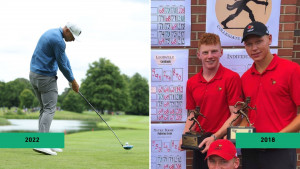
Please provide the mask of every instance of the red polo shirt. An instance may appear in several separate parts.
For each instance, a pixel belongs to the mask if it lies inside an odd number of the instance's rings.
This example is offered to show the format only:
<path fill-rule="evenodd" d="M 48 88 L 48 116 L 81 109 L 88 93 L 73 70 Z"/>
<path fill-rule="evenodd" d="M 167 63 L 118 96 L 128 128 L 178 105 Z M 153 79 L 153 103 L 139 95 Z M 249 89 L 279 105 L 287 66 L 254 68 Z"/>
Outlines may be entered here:
<path fill-rule="evenodd" d="M 256 110 L 249 110 L 249 114 L 250 122 L 254 124 L 257 132 L 278 132 L 288 125 L 297 115 L 297 108 L 300 104 L 300 94 L 299 90 L 300 84 L 300 66 L 297 64 L 288 60 L 280 58 L 275 54 L 273 59 L 264 72 L 260 74 L 256 69 L 254 63 L 252 66 L 242 77 L 242 84 L 243 92 L 245 97 L 251 97 L 250 106 L 255 107 L 256 105 Z"/>
<path fill-rule="evenodd" d="M 187 83 L 186 96 L 187 101 L 186 104 L 186 108 L 189 110 L 193 110 L 196 106 L 200 106 L 200 112 L 206 116 L 206 120 L 201 116 L 198 117 L 198 120 L 201 126 L 205 131 L 214 133 L 218 131 L 229 117 L 230 115 L 229 105 L 234 105 L 237 101 L 241 101 L 241 97 L 242 93 L 241 88 L 241 80 L 238 74 L 224 67 L 220 64 L 219 68 L 214 78 L 207 82 L 202 75 L 203 69 L 197 74 L 189 79 Z M 199 127 L 196 124 L 196 131 L 200 131 Z"/>

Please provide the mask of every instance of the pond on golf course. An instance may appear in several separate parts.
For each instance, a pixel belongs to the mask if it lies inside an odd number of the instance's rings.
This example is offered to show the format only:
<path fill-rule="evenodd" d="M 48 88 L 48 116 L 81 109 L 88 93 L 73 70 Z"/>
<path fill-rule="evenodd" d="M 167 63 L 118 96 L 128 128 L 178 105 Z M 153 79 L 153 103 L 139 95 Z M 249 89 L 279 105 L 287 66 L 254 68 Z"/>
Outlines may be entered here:
<path fill-rule="evenodd" d="M 50 132 L 63 132 L 72 133 L 87 130 L 92 130 L 95 126 L 95 124 L 91 122 L 84 121 L 78 120 L 53 120 L 50 128 Z M 0 132 L 37 132 L 38 130 L 38 119 L 8 119 L 8 120 L 11 124 L 12 125 L 0 126 Z"/>

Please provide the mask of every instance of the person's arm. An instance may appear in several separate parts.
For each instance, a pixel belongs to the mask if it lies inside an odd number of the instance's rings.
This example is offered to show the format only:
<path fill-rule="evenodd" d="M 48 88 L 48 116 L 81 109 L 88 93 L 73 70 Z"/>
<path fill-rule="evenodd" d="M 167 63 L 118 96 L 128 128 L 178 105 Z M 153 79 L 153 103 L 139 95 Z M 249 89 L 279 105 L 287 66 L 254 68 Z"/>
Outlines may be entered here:
<path fill-rule="evenodd" d="M 70 64 L 69 60 L 66 55 L 65 52 L 61 52 L 63 53 L 60 53 L 60 55 L 56 56 L 56 58 L 58 65 L 59 68 L 62 73 L 69 82 L 73 82 L 74 78 Z"/>
<path fill-rule="evenodd" d="M 189 114 L 186 121 L 184 131 L 183 129 L 183 134 L 186 134 L 184 133 L 189 132 L 189 129 L 193 122 L 193 121 L 188 120 L 194 117 L 194 110 L 189 110 L 188 114 Z M 179 143 L 179 147 L 178 147 L 180 151 L 183 151 L 183 149 L 181 149 L 182 142 L 182 138 L 181 138 Z M 194 131 L 196 125 L 195 125 L 190 129 Z"/>
<path fill-rule="evenodd" d="M 298 114 L 293 120 L 293 121 L 280 131 L 280 133 L 284 133 L 295 132 L 299 132 L 300 128 L 300 113 L 299 115 L 300 111 L 300 106 L 297 106 L 297 114 Z"/>
<path fill-rule="evenodd" d="M 213 135 L 216 137 L 214 138 L 213 136 L 205 138 L 201 143 L 200 142 L 199 148 L 203 146 L 204 144 L 206 145 L 204 149 L 200 152 L 205 153 L 207 151 L 210 145 L 213 141 L 215 141 L 215 138 L 217 139 L 219 139 L 223 137 L 227 133 L 227 129 L 230 125 L 230 124 L 238 115 L 233 112 L 238 112 L 238 108 L 236 108 L 233 106 L 229 106 L 230 113 L 231 113 L 230 117 L 226 120 L 220 129 Z M 240 122 L 240 118 L 233 123 L 234 126 Z"/>
<path fill-rule="evenodd" d="M 65 44 L 61 42 L 57 42 L 54 49 L 56 60 L 59 68 L 62 73 L 69 82 L 72 83 L 72 89 L 76 92 L 80 91 L 79 90 L 79 86 L 73 75 L 69 60 L 66 55 L 65 50 Z"/>
<path fill-rule="evenodd" d="M 297 106 L 297 116 L 293 119 L 291 123 L 289 124 L 279 132 L 283 133 L 294 132 L 299 132 L 300 128 L 300 95 L 299 91 L 300 77 L 300 68 L 297 64 L 291 75 L 288 82 L 289 84 L 289 90 L 291 91 L 290 94 L 292 99 L 295 103 Z"/>
<path fill-rule="evenodd" d="M 59 68 L 68 81 L 72 83 L 72 89 L 76 92 L 78 93 L 79 91 L 79 86 L 77 82 L 73 76 L 72 70 L 68 59 L 64 52 L 63 52 L 61 56 L 59 57 L 57 57 L 57 61 Z"/>

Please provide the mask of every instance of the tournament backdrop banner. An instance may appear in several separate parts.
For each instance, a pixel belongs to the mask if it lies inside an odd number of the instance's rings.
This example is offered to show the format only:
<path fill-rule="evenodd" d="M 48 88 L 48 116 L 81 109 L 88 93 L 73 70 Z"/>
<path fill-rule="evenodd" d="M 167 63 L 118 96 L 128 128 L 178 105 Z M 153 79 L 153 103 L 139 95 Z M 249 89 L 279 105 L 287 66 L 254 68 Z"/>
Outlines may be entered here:
<path fill-rule="evenodd" d="M 222 57 L 220 59 L 220 63 L 225 67 L 235 72 L 236 72 L 241 76 L 252 66 L 253 62 L 253 61 L 248 55 L 245 49 L 225 49 L 224 48 Z M 276 49 L 271 49 L 271 54 L 276 53 L 277 55 L 278 50 Z"/>
<path fill-rule="evenodd" d="M 278 46 L 279 21 L 280 15 L 280 8 L 281 0 L 207 0 L 206 25 L 206 32 L 214 33 L 219 35 L 221 39 L 222 46 L 244 46 L 241 42 L 244 27 L 253 21 L 258 21 L 263 23 L 267 26 L 270 33 L 273 37 L 273 40 L 271 46 Z"/>
<path fill-rule="evenodd" d="M 187 111 L 185 107 L 186 107 L 186 97 L 185 93 L 186 89 L 186 83 L 188 79 L 188 52 L 187 48 L 182 50 L 151 50 L 151 121 L 165 121 L 169 122 L 182 121 L 186 121 L 186 115 Z"/>
<path fill-rule="evenodd" d="M 185 169 L 186 167 L 186 151 L 180 151 L 178 150 L 179 146 L 179 142 L 182 135 L 183 130 L 184 130 L 185 123 L 172 124 L 168 123 L 170 124 L 151 124 L 151 169 Z"/>
<path fill-rule="evenodd" d="M 151 0 L 151 46 L 190 46 L 191 22 L 191 0 Z"/>

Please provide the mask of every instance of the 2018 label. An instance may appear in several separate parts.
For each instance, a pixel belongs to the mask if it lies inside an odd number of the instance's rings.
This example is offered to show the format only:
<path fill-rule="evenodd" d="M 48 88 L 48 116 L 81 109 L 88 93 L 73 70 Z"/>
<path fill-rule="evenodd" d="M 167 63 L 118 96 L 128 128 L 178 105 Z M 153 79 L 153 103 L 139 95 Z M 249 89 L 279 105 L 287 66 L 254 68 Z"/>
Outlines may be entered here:
<path fill-rule="evenodd" d="M 25 142 L 39 142 L 39 137 L 25 137 Z"/>
<path fill-rule="evenodd" d="M 261 137 L 261 142 L 275 142 L 275 137 Z"/>

